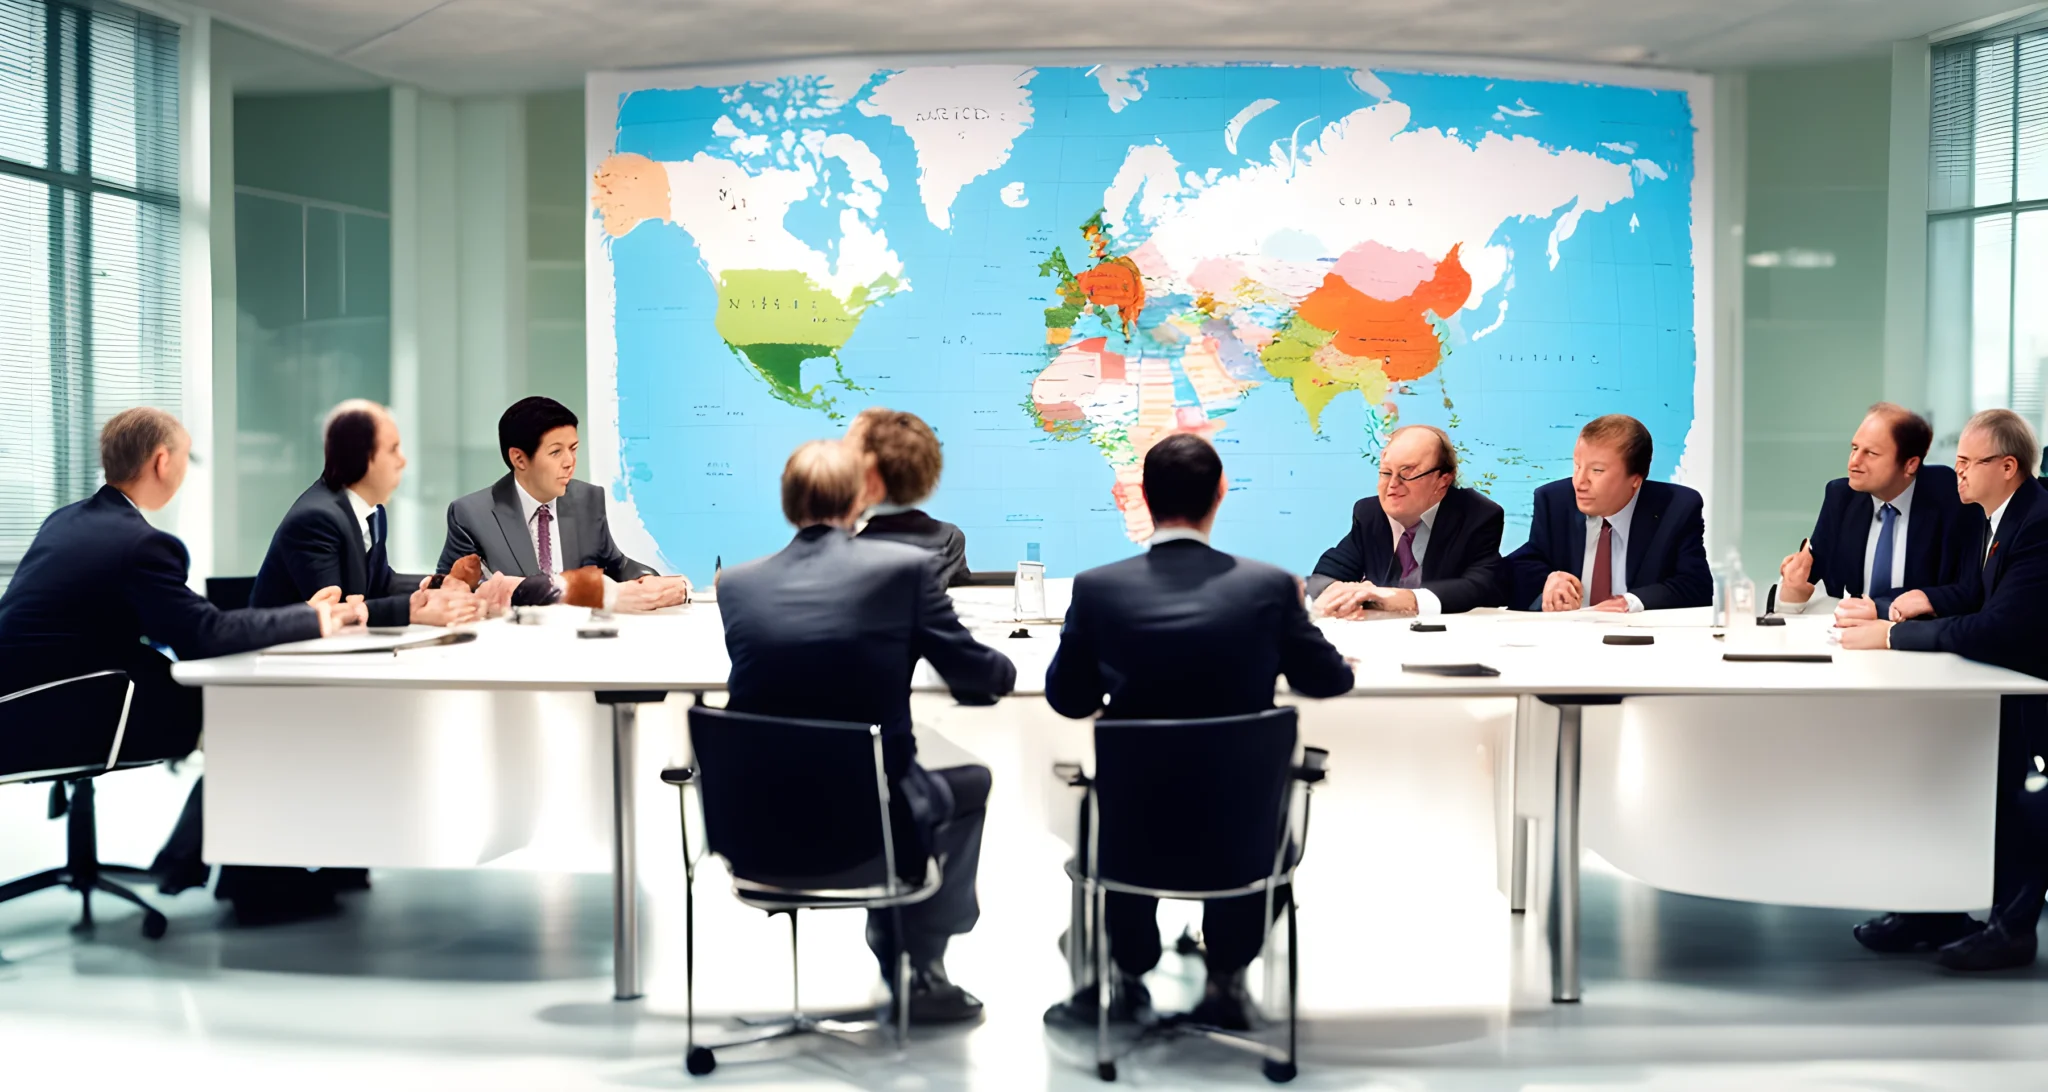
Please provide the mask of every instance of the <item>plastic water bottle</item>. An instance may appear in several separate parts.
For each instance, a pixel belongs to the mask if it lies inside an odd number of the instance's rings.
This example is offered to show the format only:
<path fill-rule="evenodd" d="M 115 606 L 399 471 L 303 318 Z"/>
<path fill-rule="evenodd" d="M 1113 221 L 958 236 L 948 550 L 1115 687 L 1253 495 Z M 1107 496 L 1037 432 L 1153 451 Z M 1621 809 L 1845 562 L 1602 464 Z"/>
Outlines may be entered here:
<path fill-rule="evenodd" d="M 1712 582 L 1712 606 L 1711 625 L 1715 628 L 1725 630 L 1729 619 L 1729 600 L 1731 573 L 1728 561 L 1725 557 L 1719 561 L 1709 562 Z"/>
<path fill-rule="evenodd" d="M 1755 583 L 1743 572 L 1739 556 L 1732 548 L 1728 556 L 1726 580 L 1728 584 L 1726 634 L 1724 641 L 1729 645 L 1749 643 L 1757 631 L 1757 599 Z"/>

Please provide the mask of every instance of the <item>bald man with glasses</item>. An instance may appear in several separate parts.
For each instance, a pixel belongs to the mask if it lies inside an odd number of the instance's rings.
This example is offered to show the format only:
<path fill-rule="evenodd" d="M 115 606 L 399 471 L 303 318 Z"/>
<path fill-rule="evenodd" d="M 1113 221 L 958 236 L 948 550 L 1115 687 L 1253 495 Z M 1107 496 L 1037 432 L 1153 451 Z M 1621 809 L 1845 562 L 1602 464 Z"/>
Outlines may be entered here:
<path fill-rule="evenodd" d="M 1356 501 L 1350 532 L 1321 556 L 1305 586 L 1318 615 L 1354 619 L 1376 612 L 1437 616 L 1505 603 L 1500 546 L 1504 523 L 1503 508 L 1482 494 L 1457 485 L 1457 453 L 1448 435 L 1434 426 L 1412 425 L 1396 430 L 1381 453 L 1377 495 Z"/>

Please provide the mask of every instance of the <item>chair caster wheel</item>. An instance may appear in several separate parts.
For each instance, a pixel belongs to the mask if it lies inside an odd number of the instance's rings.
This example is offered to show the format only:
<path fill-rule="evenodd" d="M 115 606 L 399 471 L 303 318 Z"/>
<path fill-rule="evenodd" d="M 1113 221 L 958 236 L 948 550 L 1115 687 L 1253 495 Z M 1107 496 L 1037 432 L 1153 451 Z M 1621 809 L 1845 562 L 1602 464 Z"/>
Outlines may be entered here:
<path fill-rule="evenodd" d="M 1287 1083 L 1294 1079 L 1298 1073 L 1296 1065 L 1292 1062 L 1283 1062 L 1275 1061 L 1268 1059 L 1263 1064 L 1263 1075 L 1272 1083 Z"/>
<path fill-rule="evenodd" d="M 168 923 L 167 918 L 159 912 L 151 911 L 144 915 L 141 927 L 141 932 L 144 937 L 151 940 L 161 939 L 167 933 Z"/>
<path fill-rule="evenodd" d="M 1097 1069 L 1099 1078 L 1106 1082 L 1114 1082 L 1117 1078 L 1117 1068 L 1115 1062 L 1099 1062 Z"/>
<path fill-rule="evenodd" d="M 1203 947 L 1202 942 L 1194 937 L 1190 931 L 1185 930 L 1176 940 L 1174 946 L 1176 953 L 1183 956 L 1192 956 L 1200 953 Z"/>
<path fill-rule="evenodd" d="M 712 1072 L 716 1066 L 715 1056 L 709 1048 L 696 1045 L 687 1052 L 685 1064 L 686 1071 L 694 1076 L 703 1076 Z"/>

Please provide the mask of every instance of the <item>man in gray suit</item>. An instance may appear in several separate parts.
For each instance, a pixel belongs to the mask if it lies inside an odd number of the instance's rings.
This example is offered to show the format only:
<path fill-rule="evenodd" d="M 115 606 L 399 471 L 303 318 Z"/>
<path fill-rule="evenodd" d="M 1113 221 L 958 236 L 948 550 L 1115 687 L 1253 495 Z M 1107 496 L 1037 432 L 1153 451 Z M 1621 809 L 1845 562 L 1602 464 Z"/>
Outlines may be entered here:
<path fill-rule="evenodd" d="M 624 555 L 609 532 L 604 493 L 597 485 L 574 480 L 578 449 L 577 418 L 566 406 L 546 397 L 532 396 L 515 403 L 502 414 L 498 427 L 500 454 L 511 472 L 488 488 L 459 498 L 449 505 L 447 539 L 436 570 L 444 574 L 463 556 L 476 554 L 491 573 L 522 578 L 542 574 L 555 575 L 586 566 L 600 567 L 608 578 L 630 586 L 619 589 L 622 609 L 649 609 L 686 600 L 690 584 L 683 576 L 659 576 L 653 568 Z"/>
<path fill-rule="evenodd" d="M 730 666 L 728 709 L 749 713 L 880 725 L 899 871 L 913 882 L 925 873 L 927 856 L 938 858 L 943 879 L 936 895 L 902 910 L 902 944 L 914 967 L 907 1012 L 911 1023 L 945 1023 L 976 1019 L 983 1009 L 980 1000 L 949 980 L 942 960 L 951 937 L 968 932 L 979 918 L 975 887 L 991 772 L 978 764 L 928 770 L 917 762 L 910 707 L 912 671 L 919 660 L 930 662 L 962 704 L 988 704 L 1014 689 L 1016 670 L 1006 655 L 978 642 L 962 624 L 941 580 L 943 558 L 914 546 L 851 534 L 863 494 L 861 455 L 843 441 L 813 441 L 797 449 L 782 472 L 782 509 L 798 533 L 783 551 L 725 570 L 718 592 Z M 899 945 L 889 913 L 869 917 L 868 942 L 886 969 Z M 826 820 L 807 814 L 804 800 L 790 800 L 788 823 L 801 830 Z"/>

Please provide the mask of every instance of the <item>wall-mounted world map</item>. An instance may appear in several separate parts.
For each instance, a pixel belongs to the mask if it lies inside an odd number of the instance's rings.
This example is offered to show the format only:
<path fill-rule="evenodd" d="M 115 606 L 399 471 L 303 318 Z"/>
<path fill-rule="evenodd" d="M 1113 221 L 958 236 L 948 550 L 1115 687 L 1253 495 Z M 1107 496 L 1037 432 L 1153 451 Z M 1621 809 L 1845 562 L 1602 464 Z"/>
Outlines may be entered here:
<path fill-rule="evenodd" d="M 1351 501 L 1372 491 L 1377 447 L 1398 423 L 1441 424 L 1459 444 L 1466 483 L 1489 492 L 1510 511 L 1509 549 L 1520 541 L 1532 485 L 1568 473 L 1572 433 L 1585 418 L 1616 410 L 1641 416 L 1659 440 L 1654 474 L 1705 485 L 1695 259 L 1695 100 L 1688 90 L 1303 65 L 835 67 L 731 81 L 617 75 L 592 78 L 592 404 L 617 417 L 591 433 L 616 501 L 673 566 L 695 575 L 786 542 L 774 484 L 788 450 L 878 403 L 929 419 L 945 446 L 945 481 L 927 508 L 967 529 L 973 568 L 1008 568 L 1033 546 L 1058 576 L 1128 554 L 1152 529 L 1138 484 L 1143 452 L 1175 430 L 1202 432 L 1219 445 L 1231 482 L 1217 545 L 1305 572 L 1348 525 Z"/>

